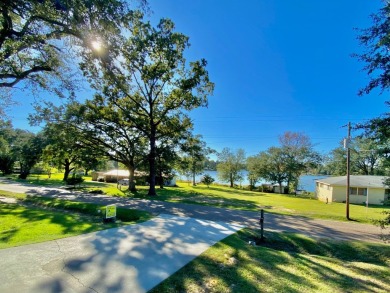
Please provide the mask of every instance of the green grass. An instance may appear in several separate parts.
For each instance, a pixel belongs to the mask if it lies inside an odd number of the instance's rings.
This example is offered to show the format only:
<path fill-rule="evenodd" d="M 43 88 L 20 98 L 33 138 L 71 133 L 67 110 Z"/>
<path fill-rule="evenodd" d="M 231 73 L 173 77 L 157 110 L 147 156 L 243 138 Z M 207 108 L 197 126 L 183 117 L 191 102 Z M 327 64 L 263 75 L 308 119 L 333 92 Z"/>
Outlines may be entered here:
<path fill-rule="evenodd" d="M 149 213 L 142 211 L 117 208 L 117 222 L 104 224 L 102 220 L 106 207 L 89 203 L 83 203 L 66 200 L 34 197 L 29 197 L 23 194 L 0 191 L 0 196 L 13 197 L 19 199 L 19 204 L 0 204 L 0 213 L 1 217 L 0 226 L 0 249 L 57 239 L 120 226 L 121 225 L 145 221 L 152 217 Z"/>
<path fill-rule="evenodd" d="M 99 219 L 87 215 L 67 213 L 45 209 L 37 207 L 27 207 L 14 204 L 0 204 L 0 212 L 1 216 L 0 227 L 0 249 L 23 245 L 33 243 L 42 242 L 67 237 L 105 229 L 118 226 L 118 224 L 103 224 Z"/>
<path fill-rule="evenodd" d="M 179 183 L 179 187 L 169 187 L 162 189 L 157 189 L 158 196 L 152 198 L 154 199 L 171 202 L 192 203 L 192 204 L 209 205 L 219 207 L 243 210 L 257 211 L 262 208 L 267 212 L 279 214 L 296 215 L 312 218 L 320 218 L 345 221 L 345 204 L 341 203 L 333 203 L 327 204 L 316 199 L 308 197 L 301 197 L 290 195 L 257 192 L 231 188 L 223 186 L 211 186 L 208 189 L 206 185 L 191 186 L 183 183 Z M 374 219 L 378 219 L 383 218 L 382 211 L 390 209 L 388 206 L 377 206 L 371 205 L 367 210 L 366 206 L 350 204 L 350 214 L 351 218 L 359 222 L 370 223 Z M 147 187 L 138 187 L 138 192 L 133 196 L 143 198 L 147 196 Z"/>
<path fill-rule="evenodd" d="M 72 211 L 76 212 L 95 216 L 100 219 L 104 216 L 105 206 L 98 205 L 90 203 L 76 202 L 74 201 L 57 199 L 38 197 L 27 197 L 25 201 L 26 202 L 34 204 L 36 206 L 53 208 L 59 210 L 63 210 Z M 134 210 L 117 207 L 117 214 L 116 218 L 124 222 L 129 223 L 142 222 L 147 220 L 151 218 L 151 215 L 147 212 L 138 210 Z"/>
<path fill-rule="evenodd" d="M 247 242 L 256 238 L 256 233 L 248 228 L 228 237 L 215 245 L 170 277 L 149 292 L 151 293 L 174 292 L 302 292 L 390 292 L 390 269 L 390 247 L 385 245 L 373 244 L 358 242 L 341 242 L 322 240 L 316 240 L 300 235 L 288 233 L 267 233 L 265 243 L 260 246 L 251 246 Z"/>
<path fill-rule="evenodd" d="M 44 174 L 33 174 L 29 175 L 27 179 L 18 179 L 16 174 L 4 176 L 8 178 L 17 182 L 31 184 L 31 185 L 49 187 L 65 187 L 70 189 L 74 189 L 78 191 L 89 192 L 95 190 L 102 190 L 106 194 L 112 196 L 126 196 L 125 188 L 122 189 L 124 190 L 120 190 L 116 187 L 116 183 L 108 183 L 92 181 L 92 176 L 82 176 L 85 180 L 81 185 L 77 185 L 75 189 L 72 185 L 67 185 L 63 180 L 63 173 L 53 173 L 50 178 Z"/>

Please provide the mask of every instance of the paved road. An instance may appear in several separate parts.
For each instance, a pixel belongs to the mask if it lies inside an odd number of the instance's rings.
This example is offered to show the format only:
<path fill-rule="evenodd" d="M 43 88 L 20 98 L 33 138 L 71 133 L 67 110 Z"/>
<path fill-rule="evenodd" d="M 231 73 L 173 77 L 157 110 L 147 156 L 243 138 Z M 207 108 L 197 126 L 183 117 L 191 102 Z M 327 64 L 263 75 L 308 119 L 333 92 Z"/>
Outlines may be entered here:
<path fill-rule="evenodd" d="M 61 189 L 36 187 L 23 184 L 12 184 L 0 181 L 0 189 L 40 196 L 51 197 L 103 204 L 116 204 L 122 207 L 145 210 L 157 215 L 160 214 L 168 214 L 199 219 L 225 222 L 258 228 L 259 212 L 242 211 L 188 204 L 171 203 L 154 200 L 144 199 L 120 198 L 111 197 L 78 193 L 74 193 Z M 341 222 L 337 221 L 305 218 L 305 217 L 281 215 L 266 213 L 264 226 L 266 230 L 275 231 L 283 231 L 301 233 L 313 237 L 320 237 L 344 240 L 358 240 L 374 242 L 382 242 L 379 238 L 381 232 L 380 228 L 369 224 L 362 224 L 351 222 Z"/>

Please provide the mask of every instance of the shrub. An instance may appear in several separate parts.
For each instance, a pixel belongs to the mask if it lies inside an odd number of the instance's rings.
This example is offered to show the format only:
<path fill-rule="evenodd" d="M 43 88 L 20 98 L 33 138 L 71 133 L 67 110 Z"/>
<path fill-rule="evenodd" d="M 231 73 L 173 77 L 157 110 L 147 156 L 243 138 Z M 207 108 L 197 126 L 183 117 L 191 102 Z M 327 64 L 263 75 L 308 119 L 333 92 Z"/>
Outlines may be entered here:
<path fill-rule="evenodd" d="M 215 181 L 214 178 L 207 174 L 203 176 L 201 180 L 201 182 L 209 187 L 210 183 L 211 184 Z"/>
<path fill-rule="evenodd" d="M 85 180 L 79 175 L 73 174 L 72 177 L 68 177 L 66 180 L 66 184 L 69 185 L 77 186 L 75 185 L 80 184 Z"/>

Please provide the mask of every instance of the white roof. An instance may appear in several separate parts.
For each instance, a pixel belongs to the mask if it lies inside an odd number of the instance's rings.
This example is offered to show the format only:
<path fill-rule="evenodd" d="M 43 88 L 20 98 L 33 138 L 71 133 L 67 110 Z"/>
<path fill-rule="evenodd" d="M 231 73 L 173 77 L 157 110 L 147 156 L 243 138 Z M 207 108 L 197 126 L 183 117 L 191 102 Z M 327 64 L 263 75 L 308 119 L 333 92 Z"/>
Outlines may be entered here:
<path fill-rule="evenodd" d="M 383 182 L 386 177 L 384 176 L 361 175 L 360 175 L 350 175 L 350 186 L 353 187 L 358 187 L 381 188 L 388 188 L 383 183 Z M 316 182 L 318 182 L 328 184 L 334 186 L 346 186 L 347 184 L 346 176 L 337 176 L 333 177 L 330 177 L 316 180 Z"/>
<path fill-rule="evenodd" d="M 104 175 L 115 176 L 127 176 L 128 178 L 129 174 L 129 171 L 127 170 L 119 170 L 113 169 L 115 170 L 112 170 L 108 172 L 104 173 Z"/>
<path fill-rule="evenodd" d="M 119 170 L 115 169 L 104 173 L 103 175 L 112 176 L 118 176 L 125 177 L 129 177 L 129 172 L 128 170 L 118 169 Z M 146 176 L 149 174 L 146 172 L 138 171 L 134 171 L 134 175 L 137 176 Z"/>

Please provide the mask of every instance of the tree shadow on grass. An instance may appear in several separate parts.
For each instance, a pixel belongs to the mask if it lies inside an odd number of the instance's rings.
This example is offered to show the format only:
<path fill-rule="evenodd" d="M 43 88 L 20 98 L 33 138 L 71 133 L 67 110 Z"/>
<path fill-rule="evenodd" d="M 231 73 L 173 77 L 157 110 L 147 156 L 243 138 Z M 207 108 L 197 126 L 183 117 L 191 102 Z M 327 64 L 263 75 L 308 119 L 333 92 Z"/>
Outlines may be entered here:
<path fill-rule="evenodd" d="M 196 259 L 151 291 L 152 293 L 197 291 L 202 292 L 287 292 L 319 292 L 324 291 L 347 292 L 357 292 L 388 291 L 390 287 L 385 280 L 383 272 L 387 267 L 390 248 L 378 255 L 378 245 L 360 245 L 347 242 L 330 242 L 318 241 L 297 235 L 269 233 L 267 239 L 262 246 L 253 246 L 246 244 L 256 236 L 257 232 L 245 229 L 229 237 L 217 244 L 210 250 Z M 355 267 L 354 262 L 372 263 L 381 266 L 383 271 L 379 271 L 369 279 L 365 277 L 368 273 Z M 352 275 L 357 271 L 361 274 L 357 278 Z M 351 268 L 345 265 L 351 263 Z M 234 258 L 234 262 L 229 261 Z"/>
<path fill-rule="evenodd" d="M 172 202 L 187 203 L 191 204 L 206 205 L 217 207 L 228 208 L 233 208 L 245 210 L 256 210 L 259 208 L 257 203 L 245 199 L 235 198 L 227 198 L 221 195 L 210 194 L 202 193 L 202 190 L 190 189 L 179 187 L 175 187 L 173 188 L 165 188 L 157 191 L 158 195 L 153 197 L 149 197 L 146 195 L 146 191 L 142 190 L 132 194 L 134 198 L 148 199 L 165 201 Z"/>
<path fill-rule="evenodd" d="M 33 242 L 47 241 L 46 234 L 54 233 L 53 238 L 60 238 L 68 235 L 68 236 L 85 233 L 117 226 L 116 224 L 103 224 L 100 218 L 81 214 L 70 211 L 56 211 L 45 208 L 42 208 L 30 206 L 21 206 L 17 204 L 0 204 L 0 212 L 6 221 L 12 223 L 12 228 L 4 231 L 0 231 L 0 239 L 6 243 L 9 243 L 13 241 L 14 237 L 19 237 L 21 241 L 14 244 L 21 245 Z M 53 226 L 54 232 L 50 232 Z M 34 237 L 29 236 L 31 233 Z"/>

